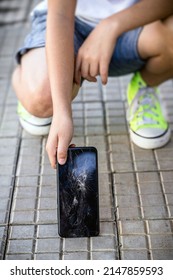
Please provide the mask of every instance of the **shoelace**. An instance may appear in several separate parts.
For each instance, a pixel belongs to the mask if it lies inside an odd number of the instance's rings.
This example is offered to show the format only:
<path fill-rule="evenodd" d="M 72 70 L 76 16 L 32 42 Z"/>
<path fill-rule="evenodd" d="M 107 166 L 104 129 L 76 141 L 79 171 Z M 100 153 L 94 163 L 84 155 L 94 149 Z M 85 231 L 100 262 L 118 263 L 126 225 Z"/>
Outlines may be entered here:
<path fill-rule="evenodd" d="M 159 123 L 153 117 L 153 116 L 157 117 L 158 115 L 159 114 L 155 113 L 153 109 L 156 109 L 156 105 L 159 100 L 157 94 L 152 87 L 144 87 L 142 88 L 141 88 L 132 101 L 127 112 L 127 118 L 129 122 L 135 117 L 139 118 L 138 125 L 153 124 Z M 145 114 L 147 111 L 148 115 L 146 116 Z M 140 107 L 140 112 L 139 110 Z"/>

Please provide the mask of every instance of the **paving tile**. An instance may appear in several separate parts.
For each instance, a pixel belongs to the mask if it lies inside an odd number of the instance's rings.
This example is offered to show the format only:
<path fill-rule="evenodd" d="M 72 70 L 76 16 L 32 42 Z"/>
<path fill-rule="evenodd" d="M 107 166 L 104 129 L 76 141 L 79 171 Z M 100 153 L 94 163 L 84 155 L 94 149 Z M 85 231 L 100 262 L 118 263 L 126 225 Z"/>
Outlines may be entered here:
<path fill-rule="evenodd" d="M 125 207 L 117 207 L 117 218 L 121 220 L 132 219 L 140 219 L 142 218 L 141 209 L 140 207 L 131 207 L 133 208 Z"/>
<path fill-rule="evenodd" d="M 171 194 L 167 195 L 167 197 L 168 205 L 172 205 L 173 207 L 173 194 Z"/>
<path fill-rule="evenodd" d="M 162 172 L 161 173 L 161 178 L 163 181 L 164 182 L 173 182 L 173 172 L 171 171 L 166 171 L 168 172 L 164 171 Z"/>
<path fill-rule="evenodd" d="M 6 176 L 10 175 L 8 174 L 13 174 L 14 169 L 14 165 L 4 165 L 2 166 L 1 164 L 0 169 L 0 173 L 5 175 Z"/>
<path fill-rule="evenodd" d="M 121 237 L 120 241 L 122 245 L 122 249 L 147 249 L 147 243 L 146 236 L 141 234 L 139 235 L 133 235 L 127 234 L 129 235 L 125 235 L 121 236 Z"/>
<path fill-rule="evenodd" d="M 60 258 L 59 257 L 59 253 L 37 253 L 39 254 L 35 254 L 34 259 L 37 260 L 59 260 Z"/>
<path fill-rule="evenodd" d="M 127 134 L 127 129 L 126 125 L 109 125 L 107 128 L 108 135 L 109 134 L 113 134 L 117 135 L 122 134 Z"/>
<path fill-rule="evenodd" d="M 102 207 L 112 207 L 112 195 L 111 194 L 109 195 L 100 195 L 99 198 L 99 206 Z"/>
<path fill-rule="evenodd" d="M 152 234 L 163 234 L 172 233 L 172 226 L 169 220 L 150 220 L 148 221 L 149 227 L 149 233 Z"/>
<path fill-rule="evenodd" d="M 34 220 L 35 212 L 33 210 L 30 210 L 26 211 L 12 211 L 11 214 L 11 220 L 10 218 L 11 223 L 16 224 L 28 224 L 28 223 L 30 224 L 34 222 Z"/>
<path fill-rule="evenodd" d="M 84 125 L 84 118 L 79 118 L 75 117 L 77 118 L 73 118 L 73 121 L 74 127 L 78 127 L 79 126 L 83 127 Z"/>
<path fill-rule="evenodd" d="M 37 222 L 40 223 L 57 223 L 57 210 L 55 209 L 52 210 L 48 209 L 46 210 L 38 210 L 37 215 Z"/>
<path fill-rule="evenodd" d="M 116 198 L 116 206 L 119 207 L 123 207 L 125 206 L 130 208 L 135 207 L 139 207 L 140 205 L 139 199 L 138 196 L 134 195 L 117 195 Z"/>
<path fill-rule="evenodd" d="M 60 240 L 59 238 L 53 239 L 45 238 L 47 239 L 37 239 L 36 246 L 36 253 L 56 253 L 60 252 Z"/>
<path fill-rule="evenodd" d="M 66 240 L 65 238 L 64 250 L 65 252 L 76 251 L 87 251 L 88 249 L 88 239 L 86 238 L 67 238 Z"/>
<path fill-rule="evenodd" d="M 101 126 L 102 128 L 104 126 L 104 122 L 103 118 L 100 117 L 96 118 L 95 117 L 93 118 L 89 117 L 91 118 L 86 118 L 85 121 L 85 123 L 89 130 L 90 125 L 92 128 L 92 126 L 96 127 L 96 128 Z M 74 120 L 74 124 L 75 126 L 75 122 Z"/>
<path fill-rule="evenodd" d="M 121 250 L 121 256 L 122 260 L 148 260 L 150 259 L 150 255 L 148 251 L 146 250 Z"/>
<path fill-rule="evenodd" d="M 56 238 L 58 235 L 58 225 L 56 224 L 44 224 L 42 225 L 38 225 L 38 232 L 37 234 L 38 238 Z"/>
<path fill-rule="evenodd" d="M 130 234 L 128 235 L 145 234 L 146 232 L 145 225 L 143 221 L 137 221 L 139 220 L 132 221 L 134 220 L 130 220 L 128 221 L 122 221 L 118 223 L 119 225 L 119 231 L 120 235 L 126 235 Z"/>
<path fill-rule="evenodd" d="M 100 220 L 103 221 L 113 221 L 114 219 L 114 208 L 102 207 L 101 206 L 99 210 L 100 214 Z"/>
<path fill-rule="evenodd" d="M 156 172 L 140 172 L 142 173 L 137 173 L 137 178 L 139 183 L 150 182 L 160 182 L 160 178 L 158 173 Z"/>
<path fill-rule="evenodd" d="M 3 239 L 5 232 L 6 227 L 2 226 L 0 226 L 0 239 Z"/>
<path fill-rule="evenodd" d="M 172 160 L 173 156 L 173 149 L 169 149 L 165 147 L 164 149 L 159 149 L 155 151 L 157 160 L 160 161 L 170 159 L 168 160 Z"/>
<path fill-rule="evenodd" d="M 10 233 L 9 238 L 12 239 L 29 239 L 34 237 L 35 228 L 34 225 L 28 225 L 30 226 L 26 225 L 25 226 L 21 225 L 23 226 L 11 226 L 10 229 Z"/>
<path fill-rule="evenodd" d="M 36 187 L 32 187 L 33 186 L 29 187 L 19 187 L 15 188 L 15 190 L 14 197 L 20 199 L 29 199 L 34 198 L 36 197 L 38 188 Z"/>
<path fill-rule="evenodd" d="M 173 186 L 172 182 L 163 182 L 163 186 L 164 188 L 165 194 L 173 194 L 173 187 L 171 186 Z"/>
<path fill-rule="evenodd" d="M 84 112 L 83 114 L 83 110 L 79 110 L 75 111 L 73 109 L 73 118 L 81 118 L 79 119 L 83 118 Z"/>
<path fill-rule="evenodd" d="M 74 127 L 74 136 L 77 137 L 84 135 L 84 127 Z"/>
<path fill-rule="evenodd" d="M 139 185 L 139 193 L 142 195 L 146 195 L 161 194 L 163 193 L 162 186 L 160 182 L 140 182 Z"/>
<path fill-rule="evenodd" d="M 145 206 L 147 207 L 144 206 L 143 208 L 144 216 L 146 219 L 157 219 L 155 218 L 160 219 L 167 218 L 168 216 L 167 210 L 165 206 L 163 205 L 156 206 L 158 205 L 154 206 L 150 206 L 152 207 Z"/>
<path fill-rule="evenodd" d="M 107 119 L 107 124 L 108 126 L 117 125 L 125 125 L 126 123 L 126 118 L 124 116 L 123 114 L 123 116 L 119 116 L 113 117 L 115 116 L 109 116 Z"/>
<path fill-rule="evenodd" d="M 146 195 L 141 195 L 142 205 L 145 206 L 151 206 L 164 205 L 165 203 L 165 202 L 164 198 L 162 194 L 150 194 Z"/>
<path fill-rule="evenodd" d="M 156 260 L 173 260 L 173 250 L 171 249 L 166 249 L 168 250 L 164 249 L 159 249 L 161 250 L 152 250 L 153 259 Z"/>
<path fill-rule="evenodd" d="M 92 260 L 114 260 L 118 259 L 116 252 L 112 252 L 100 251 L 102 252 L 98 251 L 100 252 L 92 252 Z"/>
<path fill-rule="evenodd" d="M 34 210 L 35 206 L 35 198 L 24 198 L 18 199 L 18 198 L 14 200 L 13 207 L 13 211 L 27 211 L 27 210 L 29 211 Z"/>
<path fill-rule="evenodd" d="M 128 185 L 126 184 L 130 185 L 134 185 L 136 182 L 135 174 L 131 173 L 126 173 L 124 174 L 114 174 L 114 182 L 115 184 Z"/>
<path fill-rule="evenodd" d="M 2 160 L 0 164 L 0 171 L 3 165 L 4 167 L 4 165 L 8 167 L 9 166 L 13 166 L 15 162 L 15 159 L 16 157 L 12 155 L 13 156 L 8 156 L 8 158 L 5 154 L 4 156 L 1 156 L 1 160 Z M 5 175 L 3 172 L 2 173 Z"/>
<path fill-rule="evenodd" d="M 7 122 L 5 123 L 7 124 L 2 125 L 2 127 L 0 131 L 0 137 L 17 137 L 19 133 L 18 134 L 19 127 L 18 123 L 17 123 L 14 121 L 9 122 L 11 121 Z"/>
<path fill-rule="evenodd" d="M 167 171 L 173 170 L 173 160 L 171 160 L 165 159 L 167 160 L 158 161 L 158 168 L 161 170 L 169 170 Z"/>
<path fill-rule="evenodd" d="M 25 176 L 33 175 L 31 176 L 35 175 L 35 176 L 39 174 L 39 164 L 37 163 L 33 165 L 28 164 L 30 165 L 22 165 L 18 168 L 17 172 L 17 176 L 19 176 L 21 173 L 23 177 L 24 176 L 27 175 Z"/>
<path fill-rule="evenodd" d="M 106 137 L 103 136 L 105 135 L 97 135 L 91 136 L 93 135 L 89 136 L 87 134 L 86 139 L 86 144 L 89 146 L 95 146 L 97 148 L 98 152 L 102 152 L 106 151 Z"/>
<path fill-rule="evenodd" d="M 41 199 L 44 198 L 54 198 L 54 201 L 56 196 L 57 196 L 57 187 L 53 186 L 45 186 L 40 188 L 40 192 L 39 195 Z"/>
<path fill-rule="evenodd" d="M 43 198 L 39 199 L 39 209 L 43 209 L 48 210 L 57 209 L 57 201 L 56 197 L 52 198 L 48 197 L 50 198 Z"/>
<path fill-rule="evenodd" d="M 4 211 L 0 211 L 0 225 L 3 224 L 5 224 L 7 219 L 7 216 L 8 212 Z"/>
<path fill-rule="evenodd" d="M 26 254 L 31 254 L 32 252 L 33 242 L 32 238 L 31 240 L 29 239 L 24 240 L 26 239 L 23 239 L 19 240 L 10 240 L 8 244 L 7 253 L 8 254 L 23 254 L 21 253 L 25 254 L 28 253 Z"/>
<path fill-rule="evenodd" d="M 42 165 L 40 172 L 40 176 L 42 174 L 48 175 L 46 176 L 50 176 L 53 175 L 55 180 L 55 182 L 56 182 L 56 170 L 51 167 L 50 162 L 45 164 L 43 162 Z M 55 185 L 53 186 L 56 186 L 56 183 L 53 184 Z M 39 178 L 40 180 L 40 177 Z"/>
<path fill-rule="evenodd" d="M 97 250 L 101 251 L 106 250 L 107 252 L 107 250 L 111 251 L 115 251 L 115 249 L 117 245 L 115 241 L 115 238 L 112 236 L 101 236 L 97 237 L 91 238 L 91 242 L 92 246 L 91 244 L 92 251 L 99 251 Z"/>
<path fill-rule="evenodd" d="M 24 260 L 32 260 L 32 254 L 22 254 L 16 253 L 18 254 L 6 254 L 6 258 L 4 259 L 9 260 L 21 260 L 19 261 Z"/>
<path fill-rule="evenodd" d="M 150 236 L 151 242 L 151 248 L 154 249 L 173 249 L 173 234 L 161 234 L 163 235 L 159 234 L 155 235 L 154 234 Z"/>
<path fill-rule="evenodd" d="M 137 151 L 133 151 L 134 162 L 135 161 L 141 161 L 146 160 L 147 162 L 149 161 L 153 161 L 151 162 L 155 161 L 155 159 L 154 154 L 152 150 L 146 150 L 140 149 L 140 150 L 138 149 Z"/>
<path fill-rule="evenodd" d="M 115 227 L 114 223 L 110 222 L 106 222 L 108 221 L 104 222 L 100 222 L 100 235 L 113 235 L 115 234 L 115 230 L 114 226 Z"/>
<path fill-rule="evenodd" d="M 79 137 L 75 137 L 75 135 L 72 140 L 72 143 L 75 143 L 76 146 L 85 146 L 85 138 L 83 134 L 80 138 L 80 135 Z"/>
<path fill-rule="evenodd" d="M 128 161 L 119 160 L 117 156 L 116 155 L 116 160 L 112 162 L 111 163 L 111 168 L 112 172 L 120 173 L 121 172 L 132 172 L 134 170 L 133 165 L 133 164 L 130 160 Z"/>
<path fill-rule="evenodd" d="M 9 203 L 10 201 L 6 198 L 1 198 L 0 203 L 0 211 L 4 212 L 3 211 L 5 212 L 8 208 Z"/>
<path fill-rule="evenodd" d="M 110 195 L 111 189 L 110 177 L 109 176 L 107 173 L 99 173 L 99 191 L 100 195 Z"/>
<path fill-rule="evenodd" d="M 38 176 L 21 176 L 23 175 L 19 176 L 16 179 L 16 185 L 19 187 L 34 187 L 36 186 L 37 188 L 38 182 Z"/>
<path fill-rule="evenodd" d="M 105 128 L 101 125 L 99 126 L 86 126 L 85 129 L 85 133 L 88 135 L 101 135 L 105 133 Z"/>
<path fill-rule="evenodd" d="M 55 175 L 45 175 L 45 174 L 41 176 L 41 186 L 56 186 L 56 179 Z"/>
<path fill-rule="evenodd" d="M 138 161 L 134 161 L 134 166 L 136 171 L 139 172 L 144 172 L 148 171 L 148 172 L 152 171 L 156 171 L 158 169 L 156 164 L 155 163 L 154 159 L 153 161 L 150 161 L 146 160 L 140 161 L 136 160 Z"/>
<path fill-rule="evenodd" d="M 114 175 L 114 180 L 113 184 L 114 192 L 116 195 L 125 195 L 123 194 L 130 195 L 138 195 L 138 189 L 134 174 L 130 173 L 124 173 L 120 174 L 121 173 Z"/>
<path fill-rule="evenodd" d="M 89 259 L 88 252 L 83 252 L 79 251 L 81 252 L 65 252 L 63 255 L 63 260 L 87 260 Z"/>
<path fill-rule="evenodd" d="M 122 150 L 118 148 L 117 149 L 117 150 L 112 153 L 111 151 L 110 156 L 110 161 L 112 164 L 116 164 L 116 163 L 118 164 L 120 162 L 131 162 L 132 158 L 131 157 L 131 152 L 129 151 L 123 151 L 123 147 Z"/>

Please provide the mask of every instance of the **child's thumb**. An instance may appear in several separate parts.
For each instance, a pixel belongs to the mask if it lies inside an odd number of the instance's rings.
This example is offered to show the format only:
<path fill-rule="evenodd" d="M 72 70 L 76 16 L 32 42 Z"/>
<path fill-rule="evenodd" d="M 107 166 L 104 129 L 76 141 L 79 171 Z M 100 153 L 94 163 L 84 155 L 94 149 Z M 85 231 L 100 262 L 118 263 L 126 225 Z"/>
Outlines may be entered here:
<path fill-rule="evenodd" d="M 66 144 L 65 139 L 59 139 L 58 145 L 57 156 L 58 163 L 61 165 L 65 164 L 65 163 L 67 159 L 67 152 L 69 144 L 70 143 L 67 143 Z"/>

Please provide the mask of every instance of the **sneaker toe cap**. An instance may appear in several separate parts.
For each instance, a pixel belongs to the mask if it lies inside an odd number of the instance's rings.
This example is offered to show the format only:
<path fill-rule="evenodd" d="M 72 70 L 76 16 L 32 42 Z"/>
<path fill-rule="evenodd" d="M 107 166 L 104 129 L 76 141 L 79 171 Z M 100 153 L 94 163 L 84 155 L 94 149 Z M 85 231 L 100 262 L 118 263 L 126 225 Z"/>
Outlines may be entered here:
<path fill-rule="evenodd" d="M 141 137 L 148 138 L 152 138 L 159 137 L 165 133 L 166 131 L 166 130 L 159 128 L 141 128 L 137 130 L 136 133 L 137 134 L 141 136 Z"/>

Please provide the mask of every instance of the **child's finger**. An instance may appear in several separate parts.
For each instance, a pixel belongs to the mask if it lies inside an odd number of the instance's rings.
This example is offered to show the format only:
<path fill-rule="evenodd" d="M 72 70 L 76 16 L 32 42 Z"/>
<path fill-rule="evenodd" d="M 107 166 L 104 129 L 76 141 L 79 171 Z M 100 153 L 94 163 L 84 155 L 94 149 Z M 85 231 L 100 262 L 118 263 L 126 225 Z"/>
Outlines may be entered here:
<path fill-rule="evenodd" d="M 65 164 L 65 163 L 67 159 L 67 151 L 69 146 L 69 142 L 67 141 L 65 137 L 61 137 L 58 142 L 57 155 L 57 159 L 59 164 L 61 165 Z"/>

